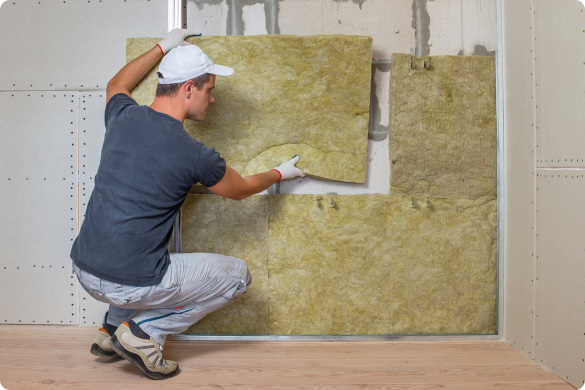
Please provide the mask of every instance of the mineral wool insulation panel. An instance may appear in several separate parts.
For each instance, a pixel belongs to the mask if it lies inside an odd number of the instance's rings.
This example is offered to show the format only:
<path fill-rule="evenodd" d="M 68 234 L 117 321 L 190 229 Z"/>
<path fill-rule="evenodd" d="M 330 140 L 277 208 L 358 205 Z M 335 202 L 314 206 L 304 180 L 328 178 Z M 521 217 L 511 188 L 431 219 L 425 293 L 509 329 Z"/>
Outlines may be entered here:
<path fill-rule="evenodd" d="M 536 78 L 535 83 L 537 142 L 537 167 L 585 167 L 585 9 L 581 2 L 573 0 L 558 0 L 554 1 L 536 0 L 534 4 L 534 65 Z"/>
<path fill-rule="evenodd" d="M 334 196 L 306 195 L 254 196 L 239 202 L 208 195 L 190 195 L 184 206 L 183 237 L 183 252 L 212 252 L 239 257 L 248 263 L 254 281 L 246 296 L 191 327 L 189 333 L 204 334 L 351 335 L 396 334 L 494 334 L 496 329 L 496 199 L 488 196 L 477 200 L 455 199 L 418 199 L 414 204 L 411 196 L 375 195 Z"/>
<path fill-rule="evenodd" d="M 79 93 L 79 180 L 79 228 L 83 222 L 89 199 L 94 187 L 94 179 L 98 169 L 105 133 L 104 114 L 106 103 L 106 96 L 105 91 L 83 91 Z M 96 326 L 101 324 L 109 305 L 94 299 L 79 285 L 80 307 L 80 325 Z"/>
<path fill-rule="evenodd" d="M 109 80 L 124 66 L 126 38 L 141 36 L 164 36 L 167 31 L 167 0 L 108 0 L 76 1 L 48 0 L 36 1 L 24 0 L 10 0 L 3 3 L 0 9 L 0 36 L 11 38 L 4 40 L 2 54 L 0 58 L 0 90 L 76 90 L 104 88 Z"/>
<path fill-rule="evenodd" d="M 77 92 L 46 92 L 30 91 L 26 92 L 0 92 L 0 127 L 3 137 L 0 147 L 1 164 L 0 169 L 0 221 L 0 244 L 3 249 L 0 259 L 0 284 L 3 288 L 0 304 L 0 321 L 5 323 L 50 324 L 78 324 L 77 284 L 72 276 L 70 253 L 71 246 L 77 234 L 77 151 L 78 99 Z"/>
<path fill-rule="evenodd" d="M 185 121 L 185 128 L 192 136 L 209 147 L 214 147 L 225 157 L 228 165 L 245 176 L 268 170 L 297 155 L 301 156 L 298 167 L 309 175 L 325 179 L 359 183 L 365 183 L 368 133 L 372 44 L 371 37 L 355 36 L 318 36 L 304 37 L 270 35 L 249 37 L 237 36 L 188 38 L 188 42 L 198 45 L 217 63 L 234 67 L 235 74 L 228 77 L 217 77 L 214 93 L 216 100 L 210 107 L 204 122 Z M 148 104 L 152 102 L 158 81 L 155 69 L 132 91 L 132 96 L 141 104 Z M 154 47 L 157 39 L 134 39 L 128 41 L 128 61 Z"/>
<path fill-rule="evenodd" d="M 191 329 L 195 333 L 218 334 L 270 334 L 269 323 L 268 248 L 268 196 L 253 196 L 239 202 L 212 195 L 189 195 L 183 207 L 182 231 L 182 252 L 193 252 L 216 253 L 240 258 L 246 262 L 254 280 L 246 292 L 237 302 L 206 316 Z"/>
<path fill-rule="evenodd" d="M 585 170 L 574 170 L 560 169 L 551 170 L 539 169 L 537 173 L 537 215 L 536 306 L 536 346 L 535 359 L 560 377 L 579 389 L 585 382 L 585 244 L 583 238 L 585 230 L 585 205 L 582 200 L 585 192 Z"/>
<path fill-rule="evenodd" d="M 391 91 L 391 191 L 418 196 L 474 199 L 487 195 L 496 195 L 497 185 L 497 148 L 495 62 L 494 57 L 478 56 L 453 56 L 417 57 L 405 54 L 393 53 L 392 58 Z"/>

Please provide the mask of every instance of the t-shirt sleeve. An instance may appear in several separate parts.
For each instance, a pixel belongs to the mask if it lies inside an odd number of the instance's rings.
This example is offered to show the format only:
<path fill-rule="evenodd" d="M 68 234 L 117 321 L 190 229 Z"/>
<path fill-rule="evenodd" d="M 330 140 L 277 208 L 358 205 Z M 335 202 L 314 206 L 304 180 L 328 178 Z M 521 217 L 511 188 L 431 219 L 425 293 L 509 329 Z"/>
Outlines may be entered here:
<path fill-rule="evenodd" d="M 226 170 L 226 164 L 224 159 L 220 156 L 219 152 L 216 152 L 214 148 L 209 148 L 201 144 L 201 150 L 197 165 L 196 166 L 196 174 L 199 182 L 206 187 L 211 187 L 215 185 L 224 177 Z"/>
<path fill-rule="evenodd" d="M 111 118 L 118 116 L 121 111 L 130 106 L 138 105 L 136 101 L 129 96 L 123 93 L 119 93 L 111 97 L 106 106 L 104 119 L 105 119 L 106 128 L 109 128 L 108 123 Z"/>

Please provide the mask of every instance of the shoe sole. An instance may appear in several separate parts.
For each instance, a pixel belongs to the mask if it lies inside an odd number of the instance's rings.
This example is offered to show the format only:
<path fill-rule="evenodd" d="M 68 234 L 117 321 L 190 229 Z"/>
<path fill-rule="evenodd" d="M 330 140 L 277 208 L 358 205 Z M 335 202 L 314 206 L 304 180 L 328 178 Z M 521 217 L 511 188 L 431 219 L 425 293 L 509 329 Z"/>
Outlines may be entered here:
<path fill-rule="evenodd" d="M 106 351 L 102 348 L 96 343 L 95 343 L 91 346 L 90 351 L 90 353 L 96 356 L 105 357 L 119 357 L 119 355 L 114 351 Z"/>
<path fill-rule="evenodd" d="M 166 374 L 150 371 L 145 365 L 141 357 L 138 355 L 125 349 L 118 340 L 116 335 L 114 335 L 111 340 L 112 347 L 117 354 L 139 367 L 143 372 L 151 378 L 159 380 L 166 379 L 170 378 L 178 374 L 179 367 L 170 373 Z"/>

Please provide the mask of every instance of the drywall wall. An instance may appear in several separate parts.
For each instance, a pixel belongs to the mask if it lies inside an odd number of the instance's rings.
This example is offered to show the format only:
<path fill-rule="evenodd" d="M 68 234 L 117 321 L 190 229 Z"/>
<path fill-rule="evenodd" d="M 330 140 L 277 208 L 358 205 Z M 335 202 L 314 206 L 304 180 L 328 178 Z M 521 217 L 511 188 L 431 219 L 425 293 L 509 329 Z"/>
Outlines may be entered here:
<path fill-rule="evenodd" d="M 79 93 L 79 184 L 78 188 L 79 228 L 83 222 L 88 202 L 94 187 L 94 177 L 98 170 L 105 133 L 104 114 L 106 103 L 104 90 L 95 90 L 93 91 L 83 91 Z M 79 297 L 80 325 L 91 326 L 101 325 L 109 305 L 93 298 L 81 287 L 79 291 Z"/>
<path fill-rule="evenodd" d="M 536 131 L 537 139 L 536 158 L 538 167 L 560 168 L 565 167 L 585 168 L 585 151 L 582 147 L 585 143 L 585 131 L 583 131 L 585 120 L 585 16 L 582 3 L 575 0 L 562 0 L 557 2 L 534 1 L 534 56 L 535 78 L 535 111 L 538 125 Z"/>
<path fill-rule="evenodd" d="M 107 82 L 125 63 L 124 53 L 126 38 L 140 36 L 163 36 L 167 31 L 167 0 L 122 0 L 78 1 L 46 0 L 41 1 L 13 0 L 2 4 L 0 11 L 0 36 L 6 37 L 3 46 L 3 54 L 0 58 L 0 90 L 70 90 L 105 89 Z"/>
<path fill-rule="evenodd" d="M 105 91 L 81 92 L 77 90 L 105 89 L 107 81 L 124 65 L 126 38 L 134 36 L 162 36 L 167 30 L 167 0 L 105 0 L 88 2 L 47 0 L 39 2 L 13 0 L 0 5 L 0 35 L 7 37 L 0 60 L 0 97 L 2 109 L 0 113 L 0 131 L 3 137 L 0 147 L 0 173 L 5 181 L 0 188 L 1 241 L 4 248 L 0 261 L 0 281 L 3 297 L 0 307 L 0 323 L 100 325 L 104 312 L 104 305 L 90 298 L 79 286 L 71 270 L 70 249 L 77 232 L 91 188 L 91 181 L 87 182 L 97 170 L 102 143 Z"/>
<path fill-rule="evenodd" d="M 583 46 L 585 42 L 585 7 L 577 0 L 547 1 L 498 2 L 503 14 L 502 32 L 503 36 L 504 76 L 506 168 L 505 279 L 505 340 L 577 388 L 585 385 L 585 334 L 583 327 L 585 273 L 584 265 L 585 248 L 581 245 L 584 228 L 582 221 L 585 211 L 580 205 L 585 169 L 583 157 L 583 95 L 585 88 Z"/>
<path fill-rule="evenodd" d="M 267 171 L 298 154 L 302 157 L 297 166 L 308 175 L 328 180 L 365 183 L 368 123 L 369 118 L 371 38 L 351 36 L 320 36 L 302 37 L 270 35 L 266 36 L 202 37 L 190 38 L 186 41 L 199 45 L 216 63 L 234 67 L 234 75 L 227 77 L 217 77 L 214 91 L 215 102 L 211 104 L 204 122 L 185 121 L 184 125 L 189 134 L 209 147 L 214 147 L 226 160 L 227 164 L 244 176 Z M 154 98 L 158 80 L 156 67 L 132 90 L 132 96 L 141 104 L 150 104 Z M 128 44 L 128 62 L 154 47 L 158 39 L 129 39 Z"/>
<path fill-rule="evenodd" d="M 583 151 L 585 144 L 583 133 L 585 78 L 585 7 L 580 1 L 562 0 L 552 3 L 542 0 L 533 0 L 534 32 L 535 110 L 536 144 L 536 218 L 536 244 L 535 359 L 565 380 L 577 387 L 585 385 L 585 298 L 585 247 L 580 243 L 585 227 L 582 222 L 585 215 L 585 209 L 579 204 L 584 187 L 582 182 L 585 166 Z M 553 60 L 559 53 L 563 55 L 562 60 Z M 575 170 L 566 170 L 562 167 L 571 167 Z"/>
<path fill-rule="evenodd" d="M 202 334 L 357 335 L 390 334 L 494 334 L 496 330 L 496 201 L 492 195 L 475 200 L 459 199 L 414 199 L 410 196 L 375 195 L 283 195 L 255 196 L 239 202 L 208 195 L 190 195 L 184 206 L 183 252 L 213 252 L 243 258 L 249 265 L 254 280 L 244 298 L 209 316 L 189 329 L 189 333 Z"/>
<path fill-rule="evenodd" d="M 538 169 L 536 182 L 537 196 L 536 276 L 535 323 L 535 359 L 565 380 L 578 388 L 585 384 L 585 318 L 585 246 L 582 238 L 585 230 L 585 207 L 582 202 L 582 196 L 585 191 L 585 169 Z"/>
<path fill-rule="evenodd" d="M 77 283 L 72 277 L 69 255 L 71 245 L 77 234 L 77 137 L 78 99 L 77 92 L 12 91 L 0 93 L 0 131 L 4 135 L 0 147 L 2 159 L 0 166 L 0 240 L 3 250 L 0 259 L 0 284 L 2 288 L 2 298 L 0 302 L 0 322 L 16 324 L 79 324 Z"/>
<path fill-rule="evenodd" d="M 504 2 L 502 9 L 503 48 L 501 52 L 503 57 L 504 73 L 503 85 L 504 91 L 505 177 L 505 201 L 506 205 L 504 239 L 505 244 L 504 315 L 504 339 L 527 356 L 534 358 L 535 346 L 534 335 L 535 276 L 536 200 L 535 152 L 534 81 L 533 57 L 532 0 L 524 0 L 513 2 Z"/>

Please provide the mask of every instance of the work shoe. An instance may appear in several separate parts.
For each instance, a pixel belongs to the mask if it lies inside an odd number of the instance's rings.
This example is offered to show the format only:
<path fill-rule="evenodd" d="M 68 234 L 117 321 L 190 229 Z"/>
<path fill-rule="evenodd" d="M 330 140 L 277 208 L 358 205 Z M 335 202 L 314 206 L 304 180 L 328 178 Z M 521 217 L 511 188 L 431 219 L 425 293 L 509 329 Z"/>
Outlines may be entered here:
<path fill-rule="evenodd" d="M 117 357 L 118 355 L 112 347 L 111 342 L 111 337 L 109 333 L 104 329 L 100 328 L 97 335 L 95 336 L 94 341 L 91 347 L 90 351 L 93 355 L 107 357 Z"/>
<path fill-rule="evenodd" d="M 175 376 L 178 372 L 179 368 L 177 362 L 162 359 L 162 352 L 163 348 L 157 341 L 152 338 L 147 340 L 136 336 L 131 331 L 130 326 L 127 322 L 123 322 L 118 328 L 112 338 L 111 343 L 114 350 L 122 357 L 138 366 L 145 374 L 154 379 L 166 379 Z"/>

